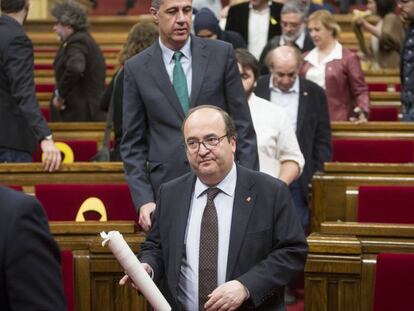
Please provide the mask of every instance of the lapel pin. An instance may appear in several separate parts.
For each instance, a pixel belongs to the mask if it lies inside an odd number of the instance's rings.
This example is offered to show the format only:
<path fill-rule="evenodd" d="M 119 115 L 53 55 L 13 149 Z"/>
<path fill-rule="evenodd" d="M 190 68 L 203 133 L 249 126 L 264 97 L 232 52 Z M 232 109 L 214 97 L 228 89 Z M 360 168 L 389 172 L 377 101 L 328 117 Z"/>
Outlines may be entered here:
<path fill-rule="evenodd" d="M 248 202 L 252 201 L 251 200 L 251 197 L 247 197 L 246 200 Z"/>
<path fill-rule="evenodd" d="M 305 91 L 303 94 L 304 96 L 308 96 L 308 92 Z"/>

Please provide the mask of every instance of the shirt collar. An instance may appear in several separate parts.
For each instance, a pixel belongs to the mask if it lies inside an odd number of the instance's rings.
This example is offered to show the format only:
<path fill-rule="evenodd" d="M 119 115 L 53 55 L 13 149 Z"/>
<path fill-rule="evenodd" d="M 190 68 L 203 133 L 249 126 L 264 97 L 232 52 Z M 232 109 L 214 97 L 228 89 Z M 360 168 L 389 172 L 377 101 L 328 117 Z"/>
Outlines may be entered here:
<path fill-rule="evenodd" d="M 305 60 L 309 62 L 310 64 L 314 66 L 318 66 L 322 64 L 325 64 L 336 59 L 342 59 L 342 46 L 337 40 L 335 46 L 329 55 L 320 63 L 319 62 L 319 50 L 316 48 L 312 49 L 309 53 L 309 54 L 305 56 Z"/>
<path fill-rule="evenodd" d="M 300 34 L 298 38 L 295 40 L 295 44 L 302 50 L 304 46 L 305 36 L 305 30 L 303 30 Z M 285 41 L 283 35 L 280 38 L 280 45 L 285 45 Z"/>
<path fill-rule="evenodd" d="M 233 163 L 232 169 L 230 171 L 222 181 L 217 185 L 215 187 L 219 188 L 222 192 L 231 197 L 234 196 L 237 178 L 237 172 L 236 165 Z M 194 191 L 195 197 L 198 198 L 205 193 L 206 190 L 211 187 L 201 182 L 201 180 L 197 177 L 195 186 Z"/>
<path fill-rule="evenodd" d="M 268 1 L 268 7 L 263 10 L 259 11 L 253 8 L 253 6 L 251 2 L 249 2 L 249 10 L 258 13 L 266 12 L 266 10 L 269 10 L 272 4 L 272 1 L 270 1 L 272 0 Z"/>
<path fill-rule="evenodd" d="M 294 83 L 290 89 L 286 92 L 281 91 L 279 88 L 273 85 L 273 74 L 271 74 L 270 78 L 269 87 L 271 91 L 275 91 L 275 92 L 283 94 L 292 93 L 299 93 L 299 80 L 297 76 L 296 79 Z"/>
<path fill-rule="evenodd" d="M 174 61 L 173 60 L 173 56 L 176 51 L 170 49 L 163 44 L 160 38 L 158 38 L 160 46 L 162 53 L 163 59 L 165 63 L 165 64 L 169 64 Z M 191 60 L 191 36 L 189 36 L 188 40 L 180 50 L 185 58 Z"/>

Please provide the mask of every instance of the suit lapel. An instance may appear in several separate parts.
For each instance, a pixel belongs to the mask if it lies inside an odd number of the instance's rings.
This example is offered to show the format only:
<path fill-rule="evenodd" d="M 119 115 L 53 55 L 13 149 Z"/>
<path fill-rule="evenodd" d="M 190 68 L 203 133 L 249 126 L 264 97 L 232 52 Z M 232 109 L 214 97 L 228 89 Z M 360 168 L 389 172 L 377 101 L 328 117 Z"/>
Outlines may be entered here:
<path fill-rule="evenodd" d="M 178 285 L 181 262 L 185 250 L 184 246 L 185 240 L 185 232 L 187 227 L 187 223 L 188 217 L 191 201 L 192 194 L 194 190 L 195 180 L 196 178 L 194 174 L 189 174 L 187 179 L 183 183 L 182 187 L 183 191 L 177 194 L 173 204 L 176 206 L 175 243 L 175 248 L 176 250 L 174 259 L 176 280 Z"/>
<path fill-rule="evenodd" d="M 150 56 L 150 59 L 148 65 L 148 70 L 151 74 L 155 82 L 160 90 L 164 95 L 167 100 L 166 100 L 174 109 L 177 112 L 181 119 L 184 119 L 185 116 L 182 108 L 178 100 L 171 82 L 165 67 L 160 46 L 158 40 L 156 42 L 148 52 Z"/>
<path fill-rule="evenodd" d="M 308 91 L 304 88 L 302 79 L 300 77 L 299 80 L 299 104 L 298 111 L 297 124 L 296 133 L 297 137 L 298 135 L 301 131 L 301 129 L 303 125 L 303 121 L 306 113 L 306 109 L 308 102 L 309 95 Z"/>
<path fill-rule="evenodd" d="M 227 267 L 226 280 L 229 280 L 235 267 L 246 232 L 251 213 L 255 204 L 257 194 L 254 188 L 254 184 L 244 168 L 237 166 L 237 181 L 234 200 L 229 246 Z"/>
<path fill-rule="evenodd" d="M 207 48 L 206 43 L 202 40 L 193 36 L 191 38 L 192 45 L 191 49 L 192 53 L 192 86 L 191 93 L 190 106 L 193 107 L 196 105 L 198 96 L 200 92 L 205 74 L 208 61 L 209 52 Z"/>

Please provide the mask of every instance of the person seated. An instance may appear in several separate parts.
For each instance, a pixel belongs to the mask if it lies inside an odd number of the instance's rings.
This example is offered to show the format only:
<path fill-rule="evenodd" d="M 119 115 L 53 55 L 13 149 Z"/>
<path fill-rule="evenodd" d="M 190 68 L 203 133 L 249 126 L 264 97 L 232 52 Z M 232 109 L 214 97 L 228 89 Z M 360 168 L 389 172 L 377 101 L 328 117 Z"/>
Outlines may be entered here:
<path fill-rule="evenodd" d="M 299 176 L 303 169 L 304 161 L 296 136 L 289 118 L 284 109 L 274 104 L 269 101 L 256 96 L 254 92 L 259 74 L 259 63 L 251 53 L 244 49 L 237 49 L 235 53 L 244 88 L 252 117 L 253 124 L 256 132 L 258 145 L 259 163 L 260 171 L 280 179 L 289 185 Z"/>
<path fill-rule="evenodd" d="M 359 46 L 363 54 L 364 58 L 372 69 L 394 68 L 397 69 L 400 67 L 400 51 L 402 47 L 405 35 L 403 24 L 399 16 L 394 13 L 396 6 L 396 0 L 368 0 L 367 7 L 372 15 L 378 15 L 380 18 L 377 24 L 373 25 L 364 18 L 360 17 L 356 20 L 356 24 L 360 27 L 356 31 L 360 29 L 364 30 L 371 34 L 371 44 L 367 47 L 365 43 L 363 35 L 359 36 L 357 35 Z"/>
<path fill-rule="evenodd" d="M 211 39 L 216 39 L 224 41 L 232 44 L 234 49 L 247 47 L 246 43 L 243 38 L 240 34 L 234 31 L 225 31 L 221 29 L 219 25 L 219 21 L 212 11 L 208 8 L 202 8 L 195 14 L 193 25 L 195 34 L 199 37 Z"/>
<path fill-rule="evenodd" d="M 301 75 L 307 79 L 316 83 L 324 89 L 327 97 L 330 119 L 330 121 L 350 121 L 358 123 L 367 122 L 367 118 L 369 111 L 369 100 L 368 87 L 365 80 L 357 54 L 344 47 L 337 41 L 341 30 L 331 13 L 325 10 L 319 10 L 310 15 L 308 23 L 308 30 L 315 46 L 304 58 L 304 62 L 301 69 Z"/>

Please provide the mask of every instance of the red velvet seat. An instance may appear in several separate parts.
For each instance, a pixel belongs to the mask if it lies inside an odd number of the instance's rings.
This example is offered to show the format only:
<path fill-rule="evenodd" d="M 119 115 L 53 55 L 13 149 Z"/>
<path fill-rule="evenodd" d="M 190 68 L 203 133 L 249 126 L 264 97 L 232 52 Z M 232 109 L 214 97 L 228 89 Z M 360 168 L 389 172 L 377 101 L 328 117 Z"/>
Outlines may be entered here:
<path fill-rule="evenodd" d="M 414 254 L 384 254 L 386 253 L 377 255 L 377 258 L 375 284 L 373 304 L 373 311 L 406 310 L 413 310 L 413 303 L 411 295 L 414 293 Z"/>
<path fill-rule="evenodd" d="M 68 145 L 73 152 L 74 158 L 74 162 L 89 162 L 93 156 L 97 153 L 98 147 L 96 141 L 92 141 L 87 140 L 87 141 L 66 140 L 64 141 L 55 141 L 58 142 L 62 142 Z M 39 147 L 38 149 L 33 155 L 33 162 L 41 162 L 41 152 Z"/>
<path fill-rule="evenodd" d="M 41 107 L 41 111 L 44 117 L 47 122 L 50 122 L 50 111 L 48 107 Z"/>
<path fill-rule="evenodd" d="M 369 117 L 369 121 L 398 121 L 398 115 L 399 111 L 397 107 L 371 107 L 370 110 Z"/>
<path fill-rule="evenodd" d="M 6 185 L 6 187 L 13 189 L 17 191 L 21 191 L 21 192 L 23 191 L 23 187 L 18 185 Z"/>
<path fill-rule="evenodd" d="M 65 299 L 66 297 L 67 309 L 69 311 L 75 311 L 75 284 L 74 279 L 75 273 L 74 264 L 74 260 L 72 252 L 68 250 L 62 251 L 61 252 L 62 277 Z"/>
<path fill-rule="evenodd" d="M 359 139 L 333 139 L 333 161 L 342 162 L 355 162 L 388 163 L 406 163 L 414 161 L 414 140 L 373 140 L 367 139 L 363 140 Z"/>
<path fill-rule="evenodd" d="M 54 92 L 55 88 L 55 84 L 54 83 L 52 84 L 47 83 L 43 83 L 41 84 L 36 84 L 36 92 L 39 93 L 50 93 Z"/>
<path fill-rule="evenodd" d="M 35 195 L 41 202 L 48 216 L 49 220 L 54 221 L 74 221 L 81 206 L 87 198 L 95 197 L 101 200 L 106 209 L 108 220 L 137 220 L 137 216 L 130 194 L 127 184 L 111 184 L 50 184 L 35 185 Z M 85 220 L 95 220 L 99 219 L 98 214 L 94 212 L 87 212 Z"/>
<path fill-rule="evenodd" d="M 371 92 L 386 92 L 388 88 L 388 85 L 385 83 L 368 83 L 368 91 Z"/>
<path fill-rule="evenodd" d="M 365 222 L 394 223 L 414 224 L 414 187 L 404 186 L 360 186 L 358 194 L 358 222 Z"/>
<path fill-rule="evenodd" d="M 49 64 L 34 64 L 34 70 L 49 70 L 53 69 L 53 65 L 51 63 Z"/>

